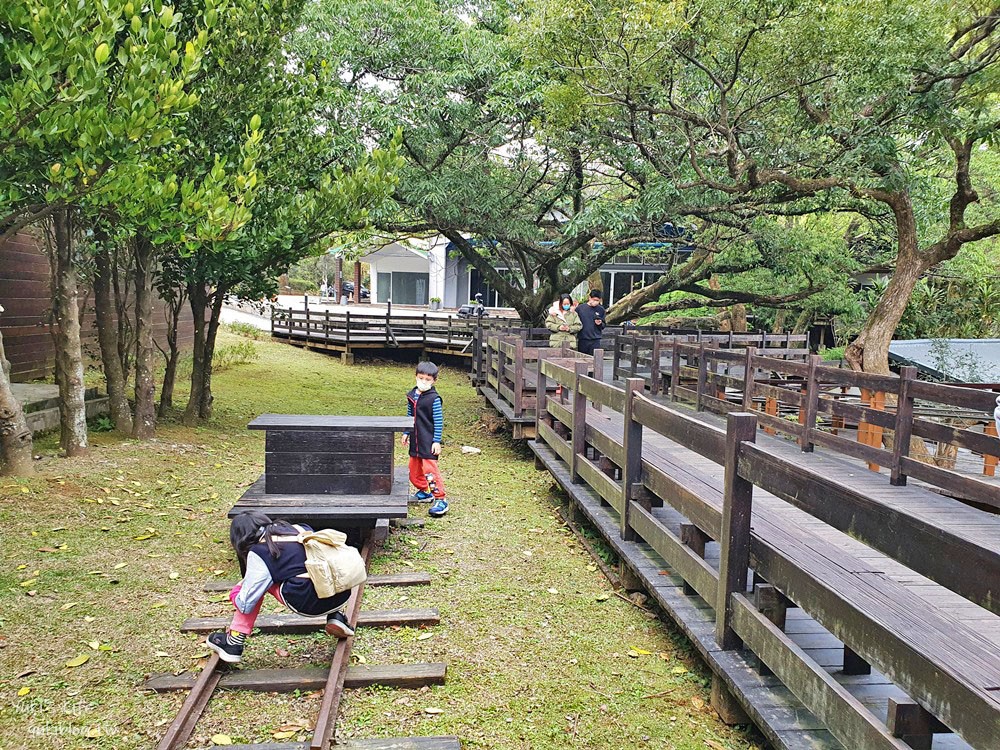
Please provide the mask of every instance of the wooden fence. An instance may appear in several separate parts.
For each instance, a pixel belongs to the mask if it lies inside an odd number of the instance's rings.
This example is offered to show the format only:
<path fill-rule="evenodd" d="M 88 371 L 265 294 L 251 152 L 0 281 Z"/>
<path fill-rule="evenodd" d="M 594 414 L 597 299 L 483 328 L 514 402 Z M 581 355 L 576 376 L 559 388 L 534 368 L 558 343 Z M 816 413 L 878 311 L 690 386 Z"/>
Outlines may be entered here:
<path fill-rule="evenodd" d="M 647 381 L 629 377 L 622 387 L 593 377 L 593 362 L 566 363 L 544 358 L 537 360 L 537 456 L 600 527 L 651 589 L 664 591 L 655 571 L 665 567 L 714 610 L 714 630 L 706 636 L 701 611 L 661 594 L 708 661 L 777 747 L 795 747 L 792 721 L 754 707 L 764 699 L 762 685 L 724 654 L 750 651 L 813 713 L 844 749 L 930 747 L 932 733 L 954 731 L 974 749 L 995 748 L 1000 732 L 1000 705 L 994 692 L 1000 681 L 1000 643 L 982 638 L 980 627 L 995 633 L 1000 564 L 996 549 L 962 539 L 962 528 L 934 527 L 938 550 L 928 554 L 913 518 L 881 503 L 876 485 L 846 493 L 842 478 L 804 469 L 793 453 L 756 443 L 758 421 L 778 426 L 773 414 L 730 412 L 725 429 L 646 394 Z M 805 394 L 790 386 L 777 395 L 813 417 L 820 412 L 819 381 L 893 394 L 902 406 L 892 417 L 869 407 L 828 401 L 826 412 L 933 439 L 962 440 L 975 448 L 997 450 L 980 436 L 946 434 L 941 425 L 911 417 L 913 400 L 935 400 L 979 411 L 983 394 L 915 381 L 912 376 L 885 378 L 820 367 L 816 357 L 805 363 L 759 357 L 751 350 L 726 353 L 745 358 L 747 372 L 778 369 L 805 384 Z M 880 670 L 885 720 L 852 692 L 860 683 L 837 679 L 784 630 L 787 610 L 798 607 L 823 626 L 829 639 L 844 646 L 842 674 L 865 675 Z M 895 466 L 895 483 L 909 474 L 949 487 L 957 480 L 949 473 L 927 467 L 899 452 L 822 437 L 808 421 L 786 431 L 840 451 Z M 952 591 L 977 605 L 967 618 L 918 598 L 914 586 L 932 583 L 940 587 L 944 602 Z M 884 564 L 870 562 L 857 538 L 886 555 L 896 557 L 926 579 L 914 583 L 884 575 Z M 977 482 L 977 498 L 994 497 L 992 490 Z M 707 559 L 706 546 L 716 542 L 719 556 Z M 549 383 L 561 385 L 560 396 L 550 396 Z M 606 519 L 616 520 L 618 533 L 611 535 Z M 807 522 L 808 513 L 830 527 Z M 735 386 L 701 377 L 704 384 Z M 916 501 L 921 491 L 904 488 Z M 604 412 L 597 416 L 590 404 L 599 404 Z M 648 561 L 654 552 L 663 562 Z"/>

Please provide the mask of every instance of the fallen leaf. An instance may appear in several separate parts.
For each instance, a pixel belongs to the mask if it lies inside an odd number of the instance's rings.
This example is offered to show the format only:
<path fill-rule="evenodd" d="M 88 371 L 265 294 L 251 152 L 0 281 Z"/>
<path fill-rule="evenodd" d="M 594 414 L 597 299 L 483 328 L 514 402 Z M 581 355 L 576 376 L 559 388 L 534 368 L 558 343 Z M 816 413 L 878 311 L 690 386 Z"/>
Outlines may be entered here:
<path fill-rule="evenodd" d="M 596 601 L 601 602 L 606 601 L 610 599 L 610 595 L 606 593 L 603 593 L 598 595 L 595 599 Z"/>
<path fill-rule="evenodd" d="M 559 593 L 558 589 L 554 588 L 555 587 L 551 587 L 547 589 L 547 592 L 551 594 L 557 594 Z"/>
<path fill-rule="evenodd" d="M 31 578 L 24 581 L 20 583 L 20 586 L 25 587 L 27 587 L 35 583 L 39 579 L 35 578 Z"/>
<path fill-rule="evenodd" d="M 103 734 L 100 727 L 89 727 L 85 732 L 85 737 L 90 738 L 99 738 L 103 736 Z"/>
<path fill-rule="evenodd" d="M 126 567 L 127 563 L 123 562 L 116 564 L 113 569 L 117 570 Z"/>
<path fill-rule="evenodd" d="M 211 737 L 212 743 L 216 745 L 229 745 L 233 744 L 231 737 L 227 735 L 223 734 L 216 734 Z"/>
<path fill-rule="evenodd" d="M 676 666 L 671 669 L 671 673 L 677 675 L 686 674 L 689 670 L 682 666 Z"/>
<path fill-rule="evenodd" d="M 179 573 L 175 572 L 177 571 L 173 571 L 169 573 L 169 577 L 172 581 L 173 580 L 177 579 L 179 577 Z"/>
<path fill-rule="evenodd" d="M 433 638 L 434 633 L 426 633 L 419 636 L 418 636 L 416 640 L 420 641 L 427 640 Z"/>
<path fill-rule="evenodd" d="M 422 709 L 424 713 L 433 715 L 442 714 L 445 710 L 440 708 L 434 707 L 426 707 Z"/>
<path fill-rule="evenodd" d="M 636 647 L 632 649 L 639 655 L 651 655 L 654 653 L 651 651 Z"/>
<path fill-rule="evenodd" d="M 162 651 L 156 651 L 154 655 L 157 657 L 169 657 L 170 655 L 169 653 Z"/>
<path fill-rule="evenodd" d="M 71 668 L 79 667 L 89 661 L 90 657 L 88 654 L 81 654 L 76 657 L 66 662 L 64 666 Z"/>
<path fill-rule="evenodd" d="M 705 704 L 704 700 L 697 696 L 693 697 L 691 703 L 695 709 L 700 710 L 704 708 Z"/>
<path fill-rule="evenodd" d="M 275 649 L 276 655 L 283 658 L 286 658 L 290 656 L 290 652 L 285 649 L 280 647 Z"/>
<path fill-rule="evenodd" d="M 289 730 L 285 731 L 276 731 L 272 734 L 272 738 L 281 740 L 284 739 L 288 739 L 294 736 L 297 732 L 297 730 Z"/>
<path fill-rule="evenodd" d="M 29 687 L 22 687 L 17 693 L 18 697 L 23 697 L 27 695 L 31 692 L 31 688 Z"/>
<path fill-rule="evenodd" d="M 98 650 L 100 646 L 100 642 L 95 640 L 94 641 L 90 641 L 87 645 L 92 649 L 94 650 Z"/>

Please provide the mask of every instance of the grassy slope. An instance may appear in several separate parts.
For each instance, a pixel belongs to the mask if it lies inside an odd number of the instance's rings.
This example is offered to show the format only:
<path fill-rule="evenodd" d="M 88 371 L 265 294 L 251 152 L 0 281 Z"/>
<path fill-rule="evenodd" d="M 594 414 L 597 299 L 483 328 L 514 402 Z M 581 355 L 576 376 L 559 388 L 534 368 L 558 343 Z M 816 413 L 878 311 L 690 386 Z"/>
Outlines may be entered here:
<path fill-rule="evenodd" d="M 333 358 L 259 341 L 260 360 L 217 374 L 217 417 L 197 430 L 164 424 L 156 441 L 142 444 L 97 434 L 90 457 L 74 460 L 55 459 L 54 439 L 42 440 L 39 478 L 0 482 L 0 735 L 8 748 L 149 748 L 181 703 L 181 695 L 146 695 L 138 688 L 148 673 L 196 668 L 204 652 L 197 637 L 179 634 L 177 627 L 188 615 L 226 615 L 228 603 L 200 590 L 207 576 L 235 577 L 236 567 L 227 543 L 225 511 L 262 469 L 262 435 L 243 429 L 258 412 L 370 414 L 397 414 L 412 378 L 410 367 L 388 364 L 343 367 Z M 610 592 L 609 585 L 557 518 L 551 480 L 504 437 L 489 434 L 480 423 L 481 407 L 461 371 L 447 371 L 438 383 L 446 405 L 446 452 L 441 465 L 453 502 L 451 515 L 422 529 L 396 534 L 374 565 L 378 572 L 431 570 L 435 584 L 425 589 L 369 589 L 366 607 L 437 606 L 443 623 L 435 628 L 360 631 L 354 655 L 370 663 L 442 660 L 450 663 L 448 685 L 423 691 L 361 690 L 346 697 L 338 730 L 339 737 L 455 733 L 468 748 L 517 748 L 638 746 L 664 748 L 755 748 L 743 733 L 723 726 L 707 706 L 706 675 L 683 640 Z M 191 745 L 207 745 L 215 732 L 243 742 L 266 741 L 282 726 L 310 726 L 319 697 L 228 694 L 215 697 Z M 289 667 L 328 662 L 333 644 L 323 636 L 262 636 L 250 640 L 244 667 Z M 85 653 L 91 658 L 80 667 L 65 667 L 66 661 Z M 460 455 L 463 443 L 483 448 L 479 456 Z"/>

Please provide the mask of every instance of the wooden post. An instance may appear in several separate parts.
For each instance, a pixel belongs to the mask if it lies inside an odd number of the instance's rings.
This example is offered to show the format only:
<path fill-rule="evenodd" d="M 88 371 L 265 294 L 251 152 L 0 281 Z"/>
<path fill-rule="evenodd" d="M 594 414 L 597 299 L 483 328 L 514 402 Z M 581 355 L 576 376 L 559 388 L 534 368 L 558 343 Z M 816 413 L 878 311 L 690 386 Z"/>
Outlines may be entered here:
<path fill-rule="evenodd" d="M 696 411 L 702 411 L 704 408 L 702 401 L 707 381 L 707 370 L 706 347 L 704 343 L 700 343 L 698 350 L 698 369 L 696 393 Z"/>
<path fill-rule="evenodd" d="M 496 357 L 497 363 L 497 380 L 496 389 L 499 398 L 502 398 L 501 391 L 501 387 L 504 383 L 507 358 L 504 347 L 506 337 L 498 336 L 497 341 L 497 353 Z"/>
<path fill-rule="evenodd" d="M 632 486 L 641 482 L 641 472 L 643 433 L 641 424 L 634 419 L 633 412 L 635 395 L 644 393 L 644 381 L 640 378 L 628 378 L 625 383 L 624 433 L 623 444 L 624 459 L 621 479 L 622 491 L 621 536 L 623 540 L 630 541 L 635 540 L 635 534 L 630 525 Z"/>
<path fill-rule="evenodd" d="M 308 305 L 308 296 L 306 296 L 305 313 L 305 342 L 304 347 L 308 350 L 311 336 L 311 332 L 310 311 Z"/>
<path fill-rule="evenodd" d="M 746 592 L 749 562 L 750 532 L 753 484 L 739 475 L 738 465 L 741 443 L 755 442 L 757 423 L 756 416 L 742 412 L 728 414 L 725 456 L 725 474 L 721 537 L 718 541 L 720 545 L 720 565 L 715 634 L 718 645 L 725 650 L 739 649 L 743 643 L 731 626 L 733 609 L 731 594 Z"/>
<path fill-rule="evenodd" d="M 910 700 L 889 698 L 888 703 L 886 726 L 892 736 L 902 739 L 905 743 L 915 750 L 931 750 L 933 733 L 949 733 L 951 730 L 916 702 Z"/>
<path fill-rule="evenodd" d="M 706 552 L 706 544 L 711 541 L 710 537 L 696 525 L 688 523 L 682 523 L 680 526 L 680 536 L 681 542 L 692 550 L 700 557 L 704 559 Z M 697 595 L 697 591 L 686 581 L 683 582 L 682 589 L 684 594 L 690 596 Z"/>
<path fill-rule="evenodd" d="M 594 379 L 603 382 L 604 372 L 604 350 L 601 348 L 595 348 L 593 356 L 593 375 Z M 602 406 L 600 403 L 595 401 L 592 405 L 596 411 L 602 411 Z"/>
<path fill-rule="evenodd" d="M 620 364 L 621 358 L 621 349 L 623 345 L 622 336 L 616 330 L 614 340 L 614 344 L 612 368 L 612 379 L 616 381 L 619 377 Z"/>
<path fill-rule="evenodd" d="M 867 675 L 871 674 L 871 665 L 859 655 L 847 646 L 843 647 L 844 656 L 843 667 L 843 674 L 850 675 Z"/>
<path fill-rule="evenodd" d="M 754 589 L 754 603 L 759 612 L 781 630 L 785 630 L 788 601 L 779 591 L 769 584 L 757 584 Z M 759 667 L 760 674 L 765 675 L 773 674 L 761 661 Z"/>
<path fill-rule="evenodd" d="M 391 306 L 391 300 L 387 302 L 387 306 L 385 318 L 385 342 L 387 348 L 390 342 L 390 328 Z"/>
<path fill-rule="evenodd" d="M 637 373 L 639 354 L 639 340 L 637 334 L 633 333 L 631 336 L 631 358 L 629 372 L 632 378 L 636 377 Z"/>
<path fill-rule="evenodd" d="M 357 305 L 362 302 L 361 291 L 362 284 L 361 281 L 362 276 L 361 269 L 361 264 L 360 260 L 356 260 L 354 264 L 354 301 Z"/>
<path fill-rule="evenodd" d="M 572 483 L 579 483 L 583 481 L 579 473 L 579 463 L 585 450 L 586 418 L 587 400 L 582 394 L 580 388 L 580 379 L 588 373 L 589 367 L 587 361 L 579 361 L 574 363 L 574 372 L 572 422 L 572 448 L 571 479 Z"/>
<path fill-rule="evenodd" d="M 650 391 L 652 395 L 658 395 L 662 387 L 662 380 L 660 372 L 660 364 L 661 346 L 662 338 L 658 331 L 653 332 L 651 360 L 650 383 Z"/>
<path fill-rule="evenodd" d="M 881 448 L 883 435 L 883 427 L 873 424 L 867 424 L 867 444 L 876 448 Z M 880 391 L 876 391 L 870 393 L 870 408 L 884 412 L 885 397 L 885 393 Z M 877 464 L 869 462 L 868 467 L 871 471 L 878 472 L 881 467 Z"/>
<path fill-rule="evenodd" d="M 893 445 L 890 472 L 890 484 L 897 486 L 905 486 L 908 478 L 902 469 L 901 460 L 909 455 L 913 416 L 913 398 L 911 394 L 912 382 L 917 378 L 917 368 L 913 366 L 900 367 L 900 374 L 893 440 Z"/>
<path fill-rule="evenodd" d="M 536 384 L 536 440 L 543 441 L 541 432 L 539 428 L 543 421 L 547 423 L 547 377 L 543 372 L 543 364 L 545 359 L 541 351 L 537 361 Z"/>
<path fill-rule="evenodd" d="M 755 378 L 753 361 L 756 351 L 754 347 L 747 346 L 745 353 L 744 378 L 743 405 L 744 411 L 751 412 L 754 408 L 753 398 Z"/>
<path fill-rule="evenodd" d="M 493 350 L 491 344 L 491 339 L 488 335 L 486 338 L 486 345 L 485 349 L 486 357 L 484 377 L 484 381 L 487 386 L 489 386 L 493 368 Z"/>
<path fill-rule="evenodd" d="M 778 402 L 776 398 L 768 396 L 765 401 L 765 413 L 772 416 L 778 416 Z M 776 434 L 776 429 L 769 427 L 765 427 L 764 430 L 766 434 L 772 435 Z"/>
<path fill-rule="evenodd" d="M 676 401 L 676 390 L 680 375 L 680 364 L 681 350 L 680 352 L 681 342 L 675 337 L 671 345 L 671 375 L 669 396 L 671 401 Z"/>
<path fill-rule="evenodd" d="M 329 343 L 329 338 L 330 318 L 329 309 L 325 309 L 324 312 L 323 334 L 324 343 Z"/>
<path fill-rule="evenodd" d="M 804 452 L 812 452 L 815 448 L 810 438 L 811 434 L 815 429 L 818 410 L 819 386 L 818 372 L 822 358 L 818 355 L 810 355 L 807 362 L 808 370 L 805 385 L 805 405 L 801 413 L 802 417 L 801 422 L 803 426 L 803 430 L 799 440 L 800 449 Z"/>
<path fill-rule="evenodd" d="M 513 390 L 514 397 L 513 409 L 515 418 L 521 417 L 523 413 L 524 362 L 524 341 L 519 337 L 515 342 L 515 358 L 514 367 Z"/>
<path fill-rule="evenodd" d="M 997 466 L 1000 461 L 999 455 L 988 454 L 984 454 L 984 462 L 983 475 L 991 477 L 995 476 Z M 985 425 L 984 431 L 985 434 L 997 437 L 998 433 L 995 421 L 991 421 Z"/>
<path fill-rule="evenodd" d="M 422 356 L 426 357 L 427 339 L 427 314 L 423 312 L 422 319 L 422 344 L 423 350 Z"/>

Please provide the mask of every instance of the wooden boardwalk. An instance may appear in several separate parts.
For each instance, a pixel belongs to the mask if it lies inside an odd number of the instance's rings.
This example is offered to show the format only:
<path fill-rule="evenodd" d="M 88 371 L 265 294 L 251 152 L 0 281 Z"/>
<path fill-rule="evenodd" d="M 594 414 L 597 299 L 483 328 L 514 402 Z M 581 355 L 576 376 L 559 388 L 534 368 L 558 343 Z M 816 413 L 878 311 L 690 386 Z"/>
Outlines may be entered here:
<path fill-rule="evenodd" d="M 738 415 L 727 431 L 720 416 L 679 409 L 665 398 L 642 395 L 642 381 L 632 380 L 617 388 L 589 376 L 587 363 L 543 362 L 540 369 L 540 393 L 552 380 L 562 383 L 563 398 L 545 398 L 532 449 L 582 513 L 603 535 L 635 579 L 685 631 L 717 677 L 712 696 L 722 715 L 737 721 L 744 710 L 777 748 L 856 748 L 879 747 L 1000 748 L 1000 631 L 996 591 L 1000 575 L 1000 518 L 918 486 L 896 486 L 851 458 L 821 450 L 802 454 L 797 443 L 757 432 L 753 415 Z"/>

